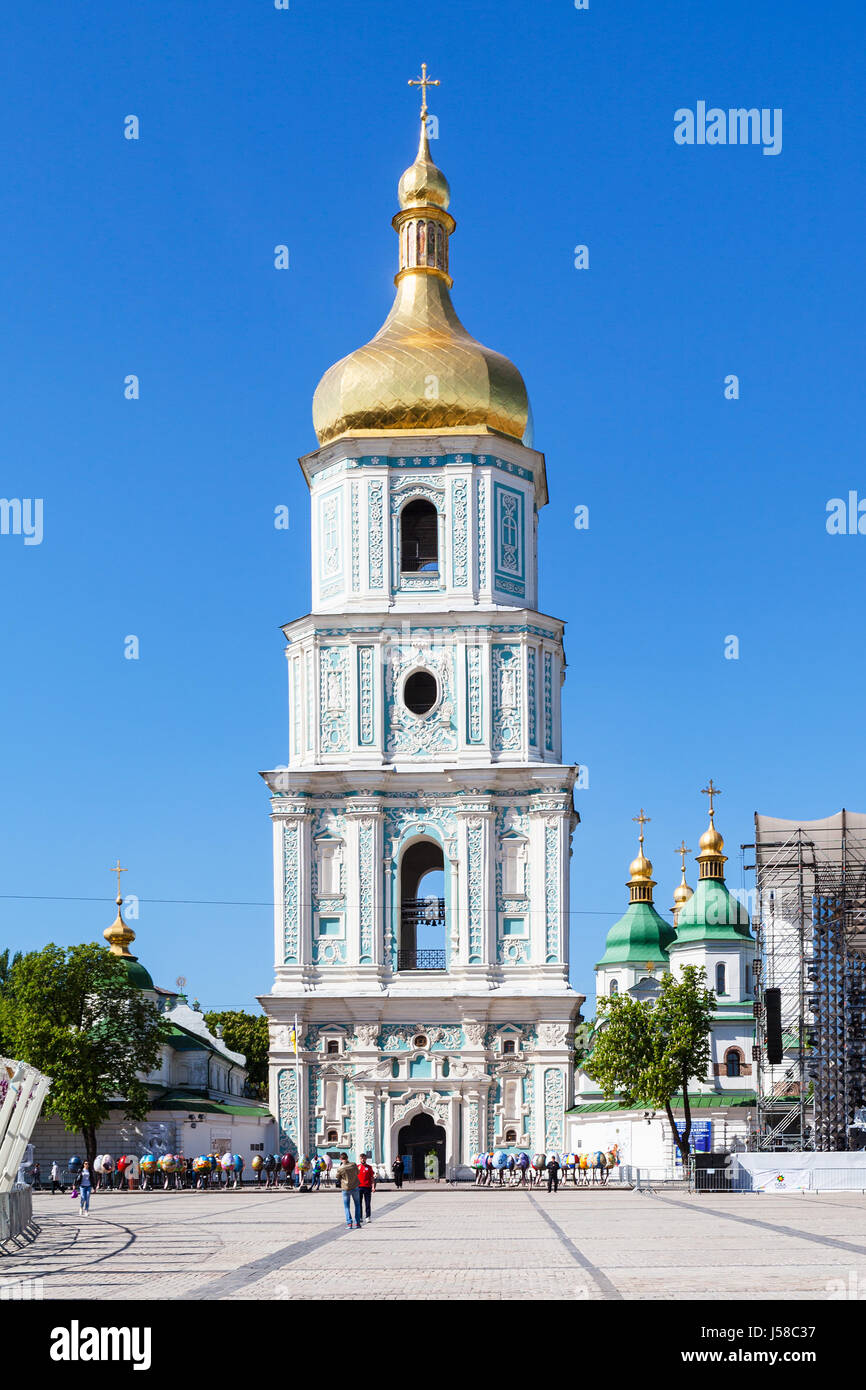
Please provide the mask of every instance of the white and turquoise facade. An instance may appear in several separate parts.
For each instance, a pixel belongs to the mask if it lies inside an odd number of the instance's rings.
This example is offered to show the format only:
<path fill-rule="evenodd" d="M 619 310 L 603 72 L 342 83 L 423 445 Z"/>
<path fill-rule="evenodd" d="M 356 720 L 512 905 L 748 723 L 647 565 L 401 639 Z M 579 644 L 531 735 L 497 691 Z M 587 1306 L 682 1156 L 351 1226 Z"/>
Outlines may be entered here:
<path fill-rule="evenodd" d="M 546 499 L 543 457 L 516 440 L 430 437 L 407 440 L 341 441 L 302 459 L 312 496 L 315 611 L 286 627 L 290 692 L 289 766 L 267 773 L 274 826 L 275 984 L 263 1004 L 272 1023 L 271 1097 L 284 1149 L 364 1151 L 389 1164 L 413 1115 L 425 1111 L 444 1133 L 446 1163 L 464 1165 L 479 1148 L 562 1149 L 571 1088 L 573 1030 L 581 1002 L 568 981 L 569 870 L 575 769 L 561 762 L 560 700 L 564 669 L 562 623 L 535 610 L 537 509 Z M 419 499 L 435 508 L 435 569 L 402 570 L 402 510 Z M 433 699 L 421 714 L 406 704 L 406 680 L 420 673 Z M 441 871 L 442 899 L 432 905 L 417 896 L 418 874 Z M 437 947 L 420 947 L 419 927 L 440 936 Z M 299 1064 L 295 1063 L 291 1034 L 295 1015 L 299 1018 Z"/>

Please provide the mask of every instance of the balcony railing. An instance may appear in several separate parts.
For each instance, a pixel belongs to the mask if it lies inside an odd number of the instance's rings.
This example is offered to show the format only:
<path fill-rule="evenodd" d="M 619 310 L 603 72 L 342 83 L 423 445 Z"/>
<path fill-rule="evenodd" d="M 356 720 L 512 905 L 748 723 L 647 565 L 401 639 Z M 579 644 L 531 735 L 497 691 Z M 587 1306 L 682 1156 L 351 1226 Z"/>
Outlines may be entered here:
<path fill-rule="evenodd" d="M 444 898 L 427 897 L 422 899 L 404 899 L 401 906 L 401 939 L 403 943 L 417 942 L 420 931 L 430 929 L 444 933 L 446 919 Z M 397 971 L 412 970 L 446 970 L 446 953 L 444 949 L 417 949 L 408 945 L 398 950 Z"/>
<path fill-rule="evenodd" d="M 397 957 L 397 971 L 424 970 L 446 970 L 446 953 L 444 949 L 423 949 L 421 950 L 398 950 Z"/>

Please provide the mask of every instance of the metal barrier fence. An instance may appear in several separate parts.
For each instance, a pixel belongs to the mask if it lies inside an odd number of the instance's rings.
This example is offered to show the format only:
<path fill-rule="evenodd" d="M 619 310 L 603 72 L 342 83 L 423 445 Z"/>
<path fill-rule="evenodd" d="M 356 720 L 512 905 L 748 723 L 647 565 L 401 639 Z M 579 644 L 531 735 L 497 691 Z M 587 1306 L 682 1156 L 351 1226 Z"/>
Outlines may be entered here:
<path fill-rule="evenodd" d="M 6 1193 L 0 1193 L 0 1254 L 10 1253 L 10 1247 L 19 1248 L 34 1239 L 39 1229 L 34 1222 L 33 1215 L 32 1193 L 30 1187 L 16 1187 Z"/>

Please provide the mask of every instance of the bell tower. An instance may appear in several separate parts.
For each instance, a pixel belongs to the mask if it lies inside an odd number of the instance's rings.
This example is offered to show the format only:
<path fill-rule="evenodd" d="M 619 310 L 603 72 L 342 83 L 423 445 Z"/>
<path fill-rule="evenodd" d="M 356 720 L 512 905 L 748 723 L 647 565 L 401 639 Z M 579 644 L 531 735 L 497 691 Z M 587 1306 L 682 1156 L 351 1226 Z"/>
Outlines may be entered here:
<path fill-rule="evenodd" d="M 286 626 L 291 741 L 287 766 L 263 774 L 271 792 L 275 875 L 275 981 L 263 1003 L 271 1025 L 271 1102 L 284 1147 L 309 1153 L 339 1146 L 390 1163 L 419 1113 L 444 1132 L 442 1159 L 449 1166 L 468 1164 L 473 1152 L 497 1146 L 557 1151 L 565 1144 L 564 1113 L 570 1100 L 573 1028 L 582 1002 L 568 981 L 569 870 L 575 767 L 562 764 L 560 698 L 565 671 L 562 622 L 537 610 L 537 522 L 547 498 L 545 459 L 531 445 L 527 391 L 517 367 L 466 332 L 451 303 L 449 184 L 431 158 L 426 127 L 426 67 L 418 154 L 398 183 L 398 261 L 394 306 L 375 338 L 327 370 L 312 401 L 318 448 L 300 460 L 311 494 L 312 611 Z"/>

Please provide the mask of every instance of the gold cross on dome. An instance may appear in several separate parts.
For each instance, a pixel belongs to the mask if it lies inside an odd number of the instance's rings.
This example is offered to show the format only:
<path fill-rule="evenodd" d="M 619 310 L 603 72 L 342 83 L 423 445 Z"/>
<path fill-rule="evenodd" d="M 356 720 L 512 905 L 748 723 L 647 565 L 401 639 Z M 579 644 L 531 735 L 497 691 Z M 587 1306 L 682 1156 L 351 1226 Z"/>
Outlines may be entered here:
<path fill-rule="evenodd" d="M 421 120 L 423 120 L 428 114 L 426 91 L 427 87 L 431 85 L 440 85 L 440 80 L 427 78 L 427 67 L 426 63 L 422 63 L 421 68 L 422 74 L 419 79 L 408 79 L 408 85 L 417 85 L 421 87 L 422 91 Z"/>
<path fill-rule="evenodd" d="M 119 857 L 116 864 L 112 869 L 111 872 L 116 872 L 118 879 L 118 886 L 117 890 L 118 894 L 118 899 L 122 898 L 120 883 L 120 874 L 129 870 L 120 866 Z"/>
<path fill-rule="evenodd" d="M 675 852 L 681 855 L 682 863 L 682 870 L 685 874 L 685 858 L 686 854 L 690 853 L 690 848 L 685 846 L 684 838 L 680 846 L 676 848 Z"/>
<path fill-rule="evenodd" d="M 644 839 L 643 828 L 645 823 L 649 823 L 652 819 L 645 815 L 642 807 L 638 816 L 632 818 L 634 822 L 640 823 L 639 841 L 642 845 Z"/>
<path fill-rule="evenodd" d="M 707 794 L 709 797 L 709 815 L 712 821 L 714 814 L 714 806 L 713 802 L 715 797 L 722 794 L 720 789 L 714 786 L 712 778 L 710 778 L 707 788 L 701 789 L 702 794 Z"/>

